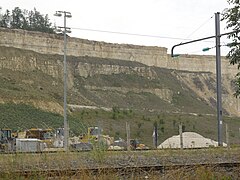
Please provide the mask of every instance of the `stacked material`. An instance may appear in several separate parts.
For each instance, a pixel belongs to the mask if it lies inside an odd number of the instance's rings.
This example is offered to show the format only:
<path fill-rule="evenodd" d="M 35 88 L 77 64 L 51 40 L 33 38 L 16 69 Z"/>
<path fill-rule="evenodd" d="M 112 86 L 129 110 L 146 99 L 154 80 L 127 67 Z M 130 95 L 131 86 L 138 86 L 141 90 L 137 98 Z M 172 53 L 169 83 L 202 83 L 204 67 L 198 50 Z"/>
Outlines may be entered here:
<path fill-rule="evenodd" d="M 203 137 L 203 136 L 197 133 L 193 132 L 185 132 L 181 134 L 183 135 L 182 136 L 183 148 L 199 148 L 210 147 L 214 147 L 218 146 L 218 142 L 215 141 L 211 139 Z M 180 135 L 176 135 L 169 138 L 162 143 L 158 146 L 159 149 L 166 148 L 180 148 Z M 227 146 L 227 144 L 225 143 L 223 143 L 223 146 Z"/>

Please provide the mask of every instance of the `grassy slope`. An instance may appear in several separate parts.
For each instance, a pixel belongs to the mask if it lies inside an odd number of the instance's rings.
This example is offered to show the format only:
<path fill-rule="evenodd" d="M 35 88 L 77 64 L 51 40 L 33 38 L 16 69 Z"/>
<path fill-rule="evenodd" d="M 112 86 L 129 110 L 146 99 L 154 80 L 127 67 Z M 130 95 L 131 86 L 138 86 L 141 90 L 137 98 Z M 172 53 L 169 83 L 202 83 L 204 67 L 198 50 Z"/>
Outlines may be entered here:
<path fill-rule="evenodd" d="M 14 130 L 15 131 L 20 131 L 31 128 L 50 128 L 55 129 L 61 127 L 63 127 L 63 116 L 59 115 L 60 114 L 45 111 L 36 108 L 30 105 L 22 104 L 16 104 L 9 103 L 5 104 L 1 104 L 0 107 L 1 116 L 0 119 L 0 127 L 3 128 L 10 128 Z M 74 116 L 69 115 L 68 118 L 71 128 L 71 133 L 74 134 L 78 134 L 83 130 L 85 129 L 84 125 L 79 120 L 79 119 L 72 117 Z"/>
<path fill-rule="evenodd" d="M 195 131 L 205 136 L 216 140 L 217 134 L 217 122 L 215 116 L 204 116 L 205 113 L 215 113 L 214 109 L 206 105 L 204 101 L 198 99 L 195 93 L 182 84 L 172 75 L 170 70 L 152 67 L 153 72 L 156 72 L 157 78 L 151 79 L 135 74 L 125 74 L 97 75 L 85 78 L 76 75 L 74 79 L 74 91 L 69 91 L 68 96 L 68 104 L 81 104 L 86 105 L 90 102 L 95 105 L 107 107 L 118 107 L 130 109 L 130 110 L 118 110 L 114 112 L 106 112 L 99 110 L 87 110 L 75 111 L 68 115 L 71 129 L 74 134 L 78 134 L 86 131 L 87 126 L 97 125 L 100 124 L 108 135 L 125 138 L 125 124 L 128 120 L 131 125 L 131 138 L 141 138 L 148 145 L 152 145 L 152 132 L 154 120 L 159 123 L 160 142 L 173 135 L 178 134 L 178 123 L 183 121 L 186 131 Z M 32 106 L 28 101 L 47 101 L 62 104 L 62 94 L 63 86 L 61 80 L 57 79 L 38 70 L 21 72 L 8 69 L 0 69 L 0 97 L 6 104 L 0 104 L 0 128 L 7 127 L 14 129 L 22 129 L 34 127 L 49 127 L 56 128 L 62 126 L 63 122 L 63 117 L 59 114 L 47 112 Z M 103 86 L 110 87 L 141 88 L 167 88 L 173 90 L 173 100 L 171 105 L 153 94 L 145 92 L 138 93 L 131 91 L 124 93 L 116 91 L 112 91 L 100 90 Z M 1 55 L 8 57 L 10 61 L 12 56 L 18 56 L 35 57 L 40 61 L 45 59 L 49 59 L 53 62 L 63 58 L 61 56 L 53 55 L 42 55 L 37 53 L 10 48 L 1 48 Z M 142 64 L 133 62 L 110 60 L 88 57 L 69 57 L 69 61 L 82 62 L 88 62 L 92 64 L 110 64 L 135 67 L 134 66 L 145 67 Z M 231 142 L 238 142 L 238 135 L 239 118 L 223 118 L 229 125 Z M 98 86 L 99 90 L 89 90 L 84 88 L 84 85 L 91 86 Z M 150 110 L 154 109 L 159 112 L 151 113 L 145 111 L 146 109 Z M 191 115 L 186 113 L 198 113 L 198 116 Z M 53 80 L 57 85 L 52 85 Z M 22 104 L 17 103 L 22 102 Z"/>
<path fill-rule="evenodd" d="M 10 100 L 14 100 L 21 99 L 24 101 L 27 101 L 31 99 L 42 100 L 44 99 L 48 101 L 58 101 L 60 102 L 62 94 L 62 83 L 59 83 L 58 87 L 57 88 L 52 85 L 52 81 L 56 81 L 56 79 L 55 79 L 50 76 L 39 71 L 27 72 L 14 71 L 7 69 L 1 69 L 0 72 L 1 76 L 0 77 L 0 85 L 1 83 L 0 90 L 0 97 L 4 99 Z"/>
<path fill-rule="evenodd" d="M 200 116 L 185 114 L 151 113 L 146 113 L 130 110 L 119 110 L 118 108 L 114 108 L 114 112 L 108 112 L 101 110 L 84 110 L 74 111 L 68 115 L 68 118 L 72 135 L 78 135 L 86 132 L 88 126 L 100 126 L 104 129 L 104 134 L 108 134 L 116 138 L 116 139 L 120 137 L 124 139 L 126 138 L 125 124 L 129 121 L 131 128 L 131 137 L 140 139 L 149 146 L 152 146 L 152 140 L 153 124 L 155 121 L 158 123 L 159 143 L 162 142 L 170 136 L 178 134 L 178 124 L 182 121 L 185 131 L 194 131 L 199 133 L 206 137 L 217 140 L 217 122 L 216 117 L 212 116 L 198 115 Z M 16 130 L 22 130 L 33 127 L 46 128 L 57 128 L 63 126 L 63 117 L 58 114 L 44 111 L 25 104 L 2 104 L 0 107 L 1 116 L 0 117 L 0 128 L 7 127 Z M 239 143 L 239 139 L 238 128 L 240 124 L 239 118 L 230 118 L 224 117 L 224 121 L 228 124 L 230 132 L 230 143 Z M 225 132 L 223 126 L 223 138 L 225 142 Z"/>
<path fill-rule="evenodd" d="M 141 110 L 145 109 L 152 110 L 173 112 L 180 111 L 191 113 L 213 113 L 216 111 L 207 105 L 204 101 L 199 99 L 195 93 L 189 89 L 185 85 L 180 82 L 171 74 L 171 70 L 169 70 L 158 68 L 152 68 L 157 74 L 157 78 L 153 79 L 149 79 L 135 74 L 123 74 L 101 75 L 97 75 L 90 77 L 84 78 L 79 76 L 75 78 L 76 89 L 77 89 L 86 97 L 97 104 L 101 104 L 106 107 L 110 107 L 117 106 L 125 108 L 141 109 Z M 172 90 L 173 94 L 173 99 L 171 103 L 172 104 L 168 103 L 154 94 L 147 92 L 141 92 L 137 93 L 130 90 L 126 93 L 119 92 L 115 91 L 108 91 L 100 89 L 100 88 L 105 86 L 110 87 L 128 88 L 145 89 L 153 89 L 157 88 L 161 89 L 164 88 Z M 100 87 L 99 89 L 90 91 L 84 88 L 85 85 L 90 86 L 95 86 Z"/>

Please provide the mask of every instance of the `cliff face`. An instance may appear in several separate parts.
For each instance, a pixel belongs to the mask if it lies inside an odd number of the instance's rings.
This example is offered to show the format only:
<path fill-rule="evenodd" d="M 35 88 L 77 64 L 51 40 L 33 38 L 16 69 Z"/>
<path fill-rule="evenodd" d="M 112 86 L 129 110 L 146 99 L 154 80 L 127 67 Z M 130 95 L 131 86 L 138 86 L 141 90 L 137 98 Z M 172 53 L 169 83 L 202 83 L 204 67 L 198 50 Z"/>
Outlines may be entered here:
<path fill-rule="evenodd" d="M 97 42 L 73 38 L 69 38 L 68 41 L 68 104 L 75 104 L 89 106 L 97 106 L 110 108 L 117 106 L 125 108 L 140 109 L 185 113 L 203 113 L 214 114 L 216 105 L 215 70 L 215 60 L 213 56 L 184 56 L 173 60 L 167 53 L 167 49 L 159 47 L 148 47 L 129 45 L 110 44 L 101 42 Z M 31 103 L 36 106 L 56 112 L 62 112 L 63 62 L 62 52 L 63 46 L 63 41 L 61 36 L 17 30 L 12 30 L 0 29 L 0 67 L 1 79 L 6 85 L 1 90 L 1 95 L 0 99 L 2 103 L 10 101 Z M 223 58 L 222 66 L 223 76 L 223 107 L 226 114 L 239 116 L 239 101 L 233 97 L 234 90 L 232 83 L 234 75 L 237 71 L 233 67 L 229 66 L 227 60 Z M 6 93 L 12 94 L 7 96 Z"/>
<path fill-rule="evenodd" d="M 167 53 L 167 48 L 161 47 L 146 46 L 142 46 L 123 44 L 114 44 L 102 42 L 92 41 L 81 39 L 68 37 L 67 40 L 67 54 L 71 56 L 85 56 L 102 58 L 123 60 L 139 62 L 149 66 L 153 66 L 170 69 L 189 71 L 198 72 L 209 72 L 216 73 L 215 56 L 183 55 L 177 58 L 171 58 Z M 20 30 L 11 30 L 3 28 L 0 28 L 0 45 L 4 46 L 20 48 L 20 49 L 31 50 L 39 53 L 46 54 L 54 54 L 63 55 L 63 36 L 56 35 L 37 32 L 32 32 Z M 237 72 L 237 68 L 234 66 L 230 66 L 228 60 L 223 57 L 222 60 L 222 74 L 230 74 L 234 77 Z"/>

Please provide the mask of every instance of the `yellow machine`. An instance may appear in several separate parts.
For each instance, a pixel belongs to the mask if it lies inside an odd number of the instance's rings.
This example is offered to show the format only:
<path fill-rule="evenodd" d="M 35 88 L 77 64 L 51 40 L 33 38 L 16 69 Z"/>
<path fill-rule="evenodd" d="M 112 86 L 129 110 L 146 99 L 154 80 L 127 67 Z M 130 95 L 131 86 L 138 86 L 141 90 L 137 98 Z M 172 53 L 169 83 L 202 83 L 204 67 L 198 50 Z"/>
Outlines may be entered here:
<path fill-rule="evenodd" d="M 26 131 L 26 138 L 34 138 L 42 140 L 42 142 L 46 143 L 47 145 L 47 147 L 52 147 L 53 145 L 53 130 L 49 128 L 50 129 L 48 129 L 32 128 Z"/>
<path fill-rule="evenodd" d="M 148 147 L 144 144 L 139 141 L 140 140 L 134 139 L 130 139 L 130 146 L 132 150 L 146 150 L 150 148 Z"/>
<path fill-rule="evenodd" d="M 113 142 L 113 138 L 107 135 L 102 135 L 102 129 L 96 126 L 94 127 L 88 127 L 88 129 L 87 134 L 85 134 L 80 137 L 80 141 L 84 143 L 90 143 L 99 142 L 99 140 L 103 142 L 108 145 L 109 145 Z"/>
<path fill-rule="evenodd" d="M 102 130 L 100 128 L 96 127 L 88 127 L 87 134 L 83 134 L 80 138 L 82 143 L 83 142 L 85 143 L 89 142 L 96 141 L 98 140 L 98 135 L 100 135 Z"/>

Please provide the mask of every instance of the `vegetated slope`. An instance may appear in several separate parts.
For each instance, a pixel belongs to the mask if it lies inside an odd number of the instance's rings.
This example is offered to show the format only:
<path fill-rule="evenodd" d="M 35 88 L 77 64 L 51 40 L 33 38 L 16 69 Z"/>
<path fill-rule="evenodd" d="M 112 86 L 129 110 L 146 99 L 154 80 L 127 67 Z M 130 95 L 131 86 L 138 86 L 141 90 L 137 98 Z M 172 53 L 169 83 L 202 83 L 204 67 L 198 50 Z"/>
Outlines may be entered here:
<path fill-rule="evenodd" d="M 151 147 L 152 147 L 152 141 L 153 125 L 156 121 L 158 125 L 159 140 L 158 140 L 159 144 L 171 136 L 178 134 L 178 124 L 182 122 L 184 131 L 193 131 L 199 133 L 204 136 L 212 139 L 217 140 L 217 121 L 215 116 L 183 114 L 175 113 L 155 113 L 157 112 L 148 113 L 140 111 L 126 110 L 121 110 L 118 108 L 113 108 L 112 112 L 101 110 L 97 110 L 83 109 L 74 111 L 67 116 L 70 124 L 70 133 L 72 137 L 87 132 L 87 127 L 92 126 L 99 126 L 103 129 L 103 133 L 111 136 L 117 139 L 119 138 L 126 139 L 126 130 L 125 128 L 126 122 L 130 122 L 131 132 L 131 138 L 135 138 L 139 139 L 144 143 Z M 5 129 L 5 127 L 21 131 L 30 128 L 50 128 L 55 129 L 63 126 L 63 117 L 58 114 L 41 110 L 29 105 L 7 103 L 9 104 L 0 104 L 0 110 L 1 114 L 0 119 L 0 127 Z M 235 144 L 239 142 L 238 133 L 238 127 L 240 126 L 240 122 L 238 118 L 232 118 L 224 117 L 224 123 L 228 123 L 229 133 L 229 139 L 231 144 Z M 225 142 L 225 133 L 223 133 L 223 139 Z"/>
<path fill-rule="evenodd" d="M 168 112 L 191 113 L 213 113 L 214 109 L 206 104 L 208 103 L 202 99 L 195 94 L 195 92 L 190 89 L 184 84 L 172 75 L 170 70 L 163 69 L 157 68 L 152 68 L 155 73 L 156 73 L 154 78 L 150 79 L 148 77 L 140 76 L 137 74 L 126 74 L 124 73 L 108 75 L 100 74 L 85 78 L 79 76 L 75 78 L 75 84 L 74 88 L 76 89 L 95 105 L 101 105 L 105 107 L 112 107 L 116 106 L 122 108 L 144 110 L 157 111 Z M 72 99 L 76 96 L 71 96 Z M 75 104 L 79 104 L 77 101 Z"/>
<path fill-rule="evenodd" d="M 14 131 L 23 131 L 30 128 L 50 128 L 54 130 L 54 129 L 58 128 L 63 127 L 63 118 L 60 114 L 46 111 L 44 111 L 35 107 L 21 103 L 19 104 L 9 103 L 5 103 L 7 104 L 1 104 L 0 107 L 1 116 L 0 117 L 0 128 L 10 128 Z M 84 133 L 86 128 L 83 123 L 78 120 L 80 119 L 74 118 L 74 117 L 70 115 L 69 114 L 68 119 L 70 123 L 71 130 L 70 131 L 71 135 L 79 135 L 80 133 Z"/>
<path fill-rule="evenodd" d="M 191 113 L 214 113 L 214 107 L 207 105 L 207 101 L 200 97 L 182 81 L 177 78 L 176 71 L 153 67 L 149 67 L 140 63 L 127 61 L 108 59 L 104 59 L 92 57 L 68 57 L 68 104 L 86 105 L 111 108 L 116 106 L 122 108 L 142 110 L 146 110 L 168 112 Z M 0 97 L 2 102 L 16 102 L 29 103 L 37 107 L 54 112 L 60 112 L 59 104 L 61 104 L 63 93 L 63 87 L 62 56 L 41 54 L 29 51 L 12 48 L 1 47 L 1 59 L 2 63 L 1 76 L 0 80 L 2 85 L 0 89 L 1 95 Z"/>
<path fill-rule="evenodd" d="M 177 71 L 154 67 L 150 67 L 140 63 L 134 62 L 111 59 L 104 59 L 85 56 L 87 57 L 67 57 L 68 67 L 68 104 L 103 107 L 113 108 L 118 111 L 110 112 L 104 112 L 100 110 L 94 110 L 92 111 L 69 109 L 70 126 L 74 133 L 76 134 L 86 131 L 86 127 L 90 125 L 98 125 L 98 120 L 102 122 L 103 127 L 107 133 L 116 137 L 125 136 L 125 121 L 131 121 L 132 135 L 142 139 L 146 142 L 152 142 L 152 128 L 154 121 L 158 121 L 162 140 L 178 132 L 177 128 L 179 122 L 186 122 L 186 130 L 191 130 L 214 137 L 216 133 L 214 117 L 209 118 L 205 118 L 204 114 L 215 114 L 215 101 L 213 95 L 215 91 L 215 82 L 212 74 L 207 72 L 197 73 Z M 62 125 L 63 120 L 62 116 L 63 108 L 63 57 L 58 55 L 49 55 L 8 47 L 0 47 L 0 89 L 1 115 L 1 127 L 18 128 L 22 129 L 34 127 L 51 127 L 56 128 Z M 147 115 L 149 111 L 155 112 L 152 116 Z M 209 126 L 205 127 L 206 123 L 209 122 Z M 199 116 L 189 115 L 193 113 Z M 229 93 L 226 89 L 225 93 Z"/>
<path fill-rule="evenodd" d="M 63 112 L 62 111 L 62 106 L 58 103 L 62 103 L 62 91 L 59 87 L 63 87 L 62 84 L 59 84 L 58 88 L 54 88 L 50 82 L 57 80 L 50 76 L 41 72 L 37 70 L 33 72 L 27 72 L 15 71 L 8 69 L 0 69 L 0 84 L 1 82 L 0 91 L 0 102 L 5 103 L 12 102 L 17 104 L 21 103 L 30 104 L 47 111 L 59 113 Z"/>

